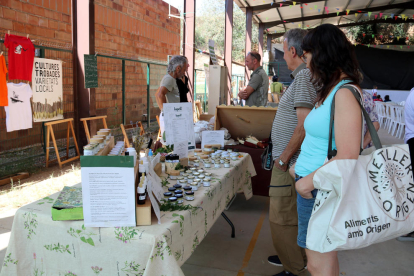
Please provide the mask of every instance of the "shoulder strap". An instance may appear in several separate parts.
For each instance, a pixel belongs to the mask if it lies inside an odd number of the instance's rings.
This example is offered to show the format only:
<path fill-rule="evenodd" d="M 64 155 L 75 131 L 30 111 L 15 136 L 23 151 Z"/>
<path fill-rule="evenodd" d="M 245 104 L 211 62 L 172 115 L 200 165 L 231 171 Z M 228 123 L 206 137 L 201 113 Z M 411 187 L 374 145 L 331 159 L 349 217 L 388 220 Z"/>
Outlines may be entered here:
<path fill-rule="evenodd" d="M 346 85 L 344 85 L 337 89 L 346 88 L 350 90 L 356 99 L 361 109 L 367 125 L 369 133 L 370 133 L 372 140 L 376 149 L 378 149 L 382 148 L 382 146 L 376 130 L 368 114 L 365 109 L 362 105 L 360 99 L 361 101 L 361 95 L 354 86 L 345 84 Z M 332 132 L 334 119 L 335 109 L 335 100 L 336 92 L 332 101 L 330 117 L 329 133 L 328 148 L 328 160 L 329 160 L 336 155 L 336 150 L 332 150 L 332 139 L 333 135 Z"/>

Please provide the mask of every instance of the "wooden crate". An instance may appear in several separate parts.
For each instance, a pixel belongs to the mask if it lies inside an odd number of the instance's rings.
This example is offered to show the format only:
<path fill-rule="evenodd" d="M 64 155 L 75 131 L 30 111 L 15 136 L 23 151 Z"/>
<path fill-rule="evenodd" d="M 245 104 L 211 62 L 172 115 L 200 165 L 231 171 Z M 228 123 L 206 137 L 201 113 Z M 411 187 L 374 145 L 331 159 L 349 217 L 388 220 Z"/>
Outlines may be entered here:
<path fill-rule="evenodd" d="M 216 107 L 214 130 L 219 130 L 223 127 L 228 130 L 233 139 L 242 138 L 252 135 L 258 139 L 261 140 L 269 138 L 274 118 L 277 112 L 277 108 L 268 107 L 230 106 L 221 105 Z"/>

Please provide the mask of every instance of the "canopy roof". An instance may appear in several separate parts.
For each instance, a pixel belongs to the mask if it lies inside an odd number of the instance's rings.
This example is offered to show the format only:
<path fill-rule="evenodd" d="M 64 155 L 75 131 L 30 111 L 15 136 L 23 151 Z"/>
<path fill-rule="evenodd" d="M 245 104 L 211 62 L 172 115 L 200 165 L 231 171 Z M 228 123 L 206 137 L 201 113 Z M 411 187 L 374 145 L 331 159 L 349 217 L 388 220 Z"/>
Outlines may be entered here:
<path fill-rule="evenodd" d="M 285 0 L 233 0 L 245 13 L 248 7 L 253 10 L 254 20 L 258 23 L 263 23 L 265 32 L 272 34 L 276 37 L 281 35 L 286 31 L 293 28 L 313 28 L 322 24 L 328 23 L 344 27 L 373 23 L 403 23 L 414 22 L 414 0 L 328 0 L 324 1 L 310 0 L 287 1 Z"/>

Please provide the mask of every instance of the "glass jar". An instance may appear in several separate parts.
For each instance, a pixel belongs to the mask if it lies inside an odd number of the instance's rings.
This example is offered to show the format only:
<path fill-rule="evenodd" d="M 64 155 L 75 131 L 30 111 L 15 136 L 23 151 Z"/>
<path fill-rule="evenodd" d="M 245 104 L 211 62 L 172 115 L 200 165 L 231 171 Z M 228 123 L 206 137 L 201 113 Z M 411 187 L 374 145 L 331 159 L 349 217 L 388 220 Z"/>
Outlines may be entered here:
<path fill-rule="evenodd" d="M 189 201 L 193 201 L 194 199 L 194 192 L 192 191 L 189 191 L 185 192 L 185 199 Z"/>
<path fill-rule="evenodd" d="M 168 199 L 171 204 L 176 205 L 177 201 L 177 198 L 173 196 L 174 197 L 171 197 Z"/>
<path fill-rule="evenodd" d="M 167 200 L 171 197 L 172 197 L 172 192 L 165 192 L 164 195 L 164 199 L 168 199 Z"/>
<path fill-rule="evenodd" d="M 197 191 L 198 189 L 198 183 L 191 182 L 193 183 L 189 184 L 191 185 L 192 191 Z"/>
<path fill-rule="evenodd" d="M 203 186 L 206 187 L 210 187 L 211 185 L 210 181 L 206 180 L 203 181 Z"/>

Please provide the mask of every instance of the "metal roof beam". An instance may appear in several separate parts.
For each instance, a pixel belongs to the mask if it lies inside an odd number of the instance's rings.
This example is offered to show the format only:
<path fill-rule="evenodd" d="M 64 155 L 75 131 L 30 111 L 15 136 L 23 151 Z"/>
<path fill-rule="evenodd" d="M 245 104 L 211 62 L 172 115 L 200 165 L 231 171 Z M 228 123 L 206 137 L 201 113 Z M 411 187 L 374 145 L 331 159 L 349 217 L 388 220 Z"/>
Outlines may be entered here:
<path fill-rule="evenodd" d="M 352 0 L 348 0 L 348 1 L 344 9 L 346 11 L 351 1 Z M 338 19 L 337 25 L 339 25 L 341 20 L 343 16 L 339 16 L 341 17 Z"/>
<path fill-rule="evenodd" d="M 288 1 L 282 2 L 284 1 L 275 2 L 272 6 L 271 3 L 261 5 L 253 6 L 252 6 L 254 15 L 255 14 L 260 13 L 268 10 L 272 8 L 274 8 L 274 6 L 280 7 L 280 4 L 283 4 L 283 6 L 293 5 L 293 2 L 296 2 L 296 4 L 301 4 L 299 3 L 305 4 L 317 2 L 319 2 L 322 0 L 300 0 L 298 1 Z M 245 12 L 245 8 L 241 8 L 244 12 Z"/>
<path fill-rule="evenodd" d="M 384 6 L 374 7 L 363 9 L 359 9 L 350 11 L 349 15 L 350 14 L 357 12 L 360 10 L 364 13 L 369 12 L 374 12 L 383 10 L 387 10 L 399 8 L 410 9 L 414 8 L 414 2 L 404 2 L 406 3 L 401 3 Z M 285 21 L 290 23 L 304 21 L 320 19 L 327 18 L 336 17 L 342 15 L 346 15 L 346 11 L 342 11 L 344 12 L 339 12 L 339 14 L 333 13 L 303 17 L 288 19 L 284 19 L 286 20 Z M 284 20 L 277 20 L 279 21 L 267 22 L 265 24 L 265 29 L 271 28 L 280 24 L 286 23 L 284 21 Z"/>
<path fill-rule="evenodd" d="M 372 24 L 378 23 L 381 21 L 375 20 L 370 20 L 368 21 L 363 21 L 351 23 L 336 25 L 339 28 L 349 27 L 361 25 Z M 400 18 L 396 19 L 398 20 L 392 20 L 385 22 L 389 24 L 410 23 L 414 23 L 414 19 L 410 19 L 404 20 Z M 267 35 L 271 37 L 271 39 L 274 39 L 282 36 L 286 33 L 277 33 L 275 34 L 269 34 Z M 307 29 L 310 30 L 312 29 Z"/>

